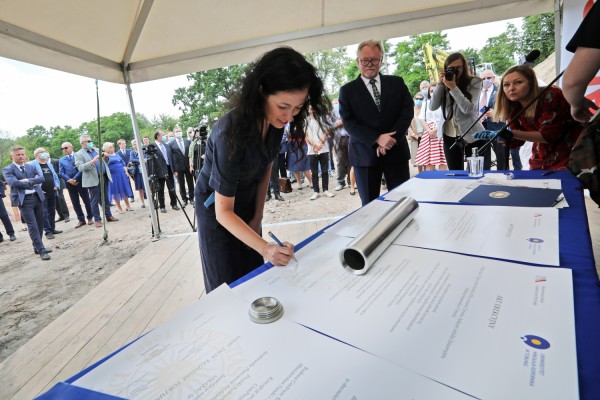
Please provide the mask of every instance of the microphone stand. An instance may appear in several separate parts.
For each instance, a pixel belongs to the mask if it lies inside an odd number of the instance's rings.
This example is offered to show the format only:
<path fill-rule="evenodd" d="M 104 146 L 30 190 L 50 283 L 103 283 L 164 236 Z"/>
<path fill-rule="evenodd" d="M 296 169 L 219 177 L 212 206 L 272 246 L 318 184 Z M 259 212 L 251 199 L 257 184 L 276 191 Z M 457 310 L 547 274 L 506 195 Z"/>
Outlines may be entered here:
<path fill-rule="evenodd" d="M 491 106 L 487 105 L 485 106 L 484 106 L 479 116 L 467 130 L 461 136 L 457 138 L 455 142 L 451 145 L 449 149 L 452 150 L 454 146 L 458 143 L 463 140 L 463 139 L 471 129 L 475 126 L 477 122 L 479 122 L 484 115 L 491 109 Z"/>
<path fill-rule="evenodd" d="M 479 153 L 483 153 L 487 148 L 491 146 L 492 142 L 498 138 L 502 134 L 507 131 L 510 125 L 511 125 L 535 102 L 557 81 L 561 78 L 564 73 L 564 69 L 534 98 L 524 107 L 520 110 L 517 113 L 511 120 L 507 122 L 505 126 L 501 129 L 488 141 L 479 149 Z"/>

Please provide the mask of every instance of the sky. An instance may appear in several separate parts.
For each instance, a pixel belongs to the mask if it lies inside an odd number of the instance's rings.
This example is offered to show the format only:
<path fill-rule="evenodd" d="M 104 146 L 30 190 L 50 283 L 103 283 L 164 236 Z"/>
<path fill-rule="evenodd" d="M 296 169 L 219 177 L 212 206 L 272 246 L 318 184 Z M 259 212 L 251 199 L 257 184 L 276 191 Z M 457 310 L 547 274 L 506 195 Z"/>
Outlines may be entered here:
<path fill-rule="evenodd" d="M 68 125 L 76 128 L 82 123 L 96 119 L 96 88 L 94 79 L 79 76 L 0 57 L 0 137 L 19 137 L 24 135 L 28 129 L 36 125 L 41 125 L 47 128 Z M 143 114 L 150 119 L 161 114 L 178 117 L 182 114 L 171 102 L 175 89 L 188 85 L 186 75 L 131 85 L 136 112 Z M 443 31 L 446 35 L 453 50 L 463 49 L 469 47 L 481 49 L 488 38 L 504 33 L 508 21 L 520 28 L 521 24 L 520 18 L 470 26 Z M 98 81 L 98 91 L 100 102 L 100 115 L 104 116 L 119 112 L 130 113 L 129 104 L 124 85 Z M 484 31 L 487 36 L 480 34 Z"/>

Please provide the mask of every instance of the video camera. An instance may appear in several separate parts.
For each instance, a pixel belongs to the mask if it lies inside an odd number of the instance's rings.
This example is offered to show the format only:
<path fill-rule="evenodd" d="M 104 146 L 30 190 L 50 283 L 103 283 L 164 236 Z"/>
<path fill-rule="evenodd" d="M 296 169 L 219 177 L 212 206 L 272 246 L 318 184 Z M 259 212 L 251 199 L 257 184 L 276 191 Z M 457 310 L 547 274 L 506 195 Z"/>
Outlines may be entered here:
<path fill-rule="evenodd" d="M 205 125 L 199 127 L 199 135 L 201 140 L 206 140 L 207 136 L 207 126 L 203 126 Z"/>
<path fill-rule="evenodd" d="M 150 156 L 156 154 L 156 153 L 158 150 L 158 148 L 156 144 L 151 143 L 149 144 L 141 146 L 145 153 L 146 154 Z"/>
<path fill-rule="evenodd" d="M 458 75 L 458 68 L 456 67 L 449 67 L 445 69 L 445 78 L 446 80 L 453 81 L 455 76 Z"/>

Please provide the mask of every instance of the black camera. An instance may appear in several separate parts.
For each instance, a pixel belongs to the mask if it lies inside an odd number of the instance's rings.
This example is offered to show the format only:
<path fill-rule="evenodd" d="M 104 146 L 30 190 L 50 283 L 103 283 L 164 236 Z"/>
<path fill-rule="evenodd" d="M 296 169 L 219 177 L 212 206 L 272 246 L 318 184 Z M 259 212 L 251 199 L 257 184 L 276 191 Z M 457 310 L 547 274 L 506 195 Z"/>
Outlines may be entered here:
<path fill-rule="evenodd" d="M 151 155 L 155 154 L 158 150 L 158 148 L 156 144 L 151 143 L 147 145 L 143 145 L 142 147 L 146 155 Z"/>
<path fill-rule="evenodd" d="M 445 69 L 445 78 L 446 80 L 453 81 L 455 76 L 458 75 L 458 68 L 456 67 L 449 67 Z"/>
<path fill-rule="evenodd" d="M 200 126 L 199 133 L 200 139 L 205 140 L 207 137 L 207 126 Z"/>

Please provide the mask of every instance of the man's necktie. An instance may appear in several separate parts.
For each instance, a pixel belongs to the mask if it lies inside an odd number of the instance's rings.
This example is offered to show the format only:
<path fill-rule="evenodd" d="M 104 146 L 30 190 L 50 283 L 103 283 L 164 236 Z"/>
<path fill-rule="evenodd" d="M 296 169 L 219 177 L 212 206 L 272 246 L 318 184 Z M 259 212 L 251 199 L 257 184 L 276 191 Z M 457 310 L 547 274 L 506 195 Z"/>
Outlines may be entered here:
<path fill-rule="evenodd" d="M 184 153 L 184 149 L 183 142 L 182 140 L 178 140 L 178 144 L 180 149 L 182 153 L 183 155 Z"/>
<path fill-rule="evenodd" d="M 381 112 L 381 98 L 379 90 L 377 88 L 375 79 L 371 79 L 369 82 L 372 86 L 373 93 L 376 105 L 379 111 L 380 110 Z"/>
<path fill-rule="evenodd" d="M 481 97 L 480 106 L 480 111 L 483 107 L 487 106 L 488 99 L 487 97 L 487 93 L 488 89 L 484 89 Z"/>
<path fill-rule="evenodd" d="M 20 169 L 23 175 L 26 176 L 25 170 L 24 166 L 20 166 Z"/>

